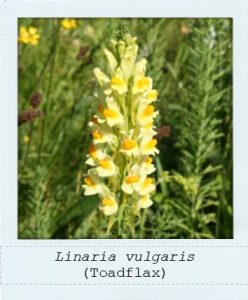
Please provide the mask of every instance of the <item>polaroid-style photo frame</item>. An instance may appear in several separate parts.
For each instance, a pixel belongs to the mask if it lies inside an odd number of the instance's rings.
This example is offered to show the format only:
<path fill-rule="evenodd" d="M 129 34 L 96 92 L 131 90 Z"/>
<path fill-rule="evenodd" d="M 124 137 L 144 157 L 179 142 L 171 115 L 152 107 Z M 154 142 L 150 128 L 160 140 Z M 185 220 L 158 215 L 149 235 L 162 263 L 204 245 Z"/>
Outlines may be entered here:
<path fill-rule="evenodd" d="M 246 191 L 247 143 L 246 139 L 247 51 L 247 2 L 205 1 L 201 4 L 192 0 L 168 2 L 157 1 L 92 1 L 6 1 L 0 3 L 1 59 L 1 180 L 1 290 L 3 299 L 31 299 L 35 295 L 37 299 L 62 299 L 87 297 L 109 299 L 162 299 L 167 296 L 171 299 L 246 299 L 248 295 L 247 269 L 248 229 Z"/>

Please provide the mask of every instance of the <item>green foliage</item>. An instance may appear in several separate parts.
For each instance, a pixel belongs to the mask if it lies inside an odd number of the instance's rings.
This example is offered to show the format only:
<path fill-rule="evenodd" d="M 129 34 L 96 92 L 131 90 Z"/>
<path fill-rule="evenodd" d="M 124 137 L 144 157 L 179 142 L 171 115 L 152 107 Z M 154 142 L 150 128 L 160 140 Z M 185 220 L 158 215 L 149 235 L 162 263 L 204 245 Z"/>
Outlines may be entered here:
<path fill-rule="evenodd" d="M 142 212 L 140 217 L 132 221 L 135 231 L 125 237 L 148 238 L 232 238 L 233 233 L 232 200 L 232 25 L 230 19 L 77 19 L 77 29 L 66 30 L 61 27 L 61 19 L 19 19 L 19 25 L 28 26 L 32 25 L 38 28 L 41 38 L 37 46 L 19 44 L 19 119 L 28 117 L 22 113 L 27 111 L 29 119 L 19 125 L 19 201 L 18 208 L 19 238 L 118 238 L 118 232 L 106 233 L 110 221 L 98 211 L 98 197 L 84 197 L 81 187 L 83 176 L 86 170 L 84 163 L 90 140 L 90 132 L 87 125 L 96 108 L 98 87 L 92 72 L 93 68 L 106 66 L 101 49 L 109 45 L 110 38 L 122 37 L 127 32 L 137 37 L 141 56 L 148 60 L 148 75 L 152 77 L 159 92 L 158 110 L 160 114 L 157 120 L 158 127 L 166 126 L 170 129 L 165 135 L 158 133 L 160 154 L 156 160 L 158 184 L 153 199 L 154 203 L 152 207 Z M 36 92 L 43 96 L 39 107 L 31 108 L 31 100 Z M 43 113 L 36 117 L 30 118 L 30 109 Z"/>

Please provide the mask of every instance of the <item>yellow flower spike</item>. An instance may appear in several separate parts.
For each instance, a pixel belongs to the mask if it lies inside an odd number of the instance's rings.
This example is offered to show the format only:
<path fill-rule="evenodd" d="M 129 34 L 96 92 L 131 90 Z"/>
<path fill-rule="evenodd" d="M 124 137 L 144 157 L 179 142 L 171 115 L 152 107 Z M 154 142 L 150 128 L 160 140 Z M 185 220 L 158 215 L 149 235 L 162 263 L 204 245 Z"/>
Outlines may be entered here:
<path fill-rule="evenodd" d="M 67 30 L 74 29 L 77 27 L 76 21 L 77 20 L 73 19 L 66 18 L 62 20 L 61 24 L 63 28 Z"/>
<path fill-rule="evenodd" d="M 98 179 L 92 178 L 95 182 L 100 179 L 102 190 L 98 192 L 101 201 L 99 208 L 105 215 L 110 216 L 118 212 L 118 223 L 121 228 L 127 228 L 121 223 L 132 220 L 132 216 L 138 215 L 138 209 L 147 208 L 152 205 L 151 195 L 156 189 L 155 181 L 148 175 L 156 170 L 151 156 L 158 154 L 157 141 L 154 137 L 156 133 L 155 129 L 154 120 L 158 113 L 153 104 L 157 100 L 158 94 L 157 90 L 153 89 L 153 81 L 146 73 L 147 59 L 136 61 L 138 49 L 136 38 L 124 33 L 122 38 L 112 42 L 112 52 L 107 49 L 103 50 L 108 66 L 107 72 L 96 67 L 93 71 L 102 92 L 97 94 L 102 96 L 96 113 L 89 123 L 93 139 L 86 162 L 91 168 Z M 86 176 L 85 189 L 95 184 Z M 128 214 L 127 218 L 123 218 L 123 209 Z M 114 215 L 111 219 L 115 227 Z M 123 208 L 118 210 L 118 206 Z"/>

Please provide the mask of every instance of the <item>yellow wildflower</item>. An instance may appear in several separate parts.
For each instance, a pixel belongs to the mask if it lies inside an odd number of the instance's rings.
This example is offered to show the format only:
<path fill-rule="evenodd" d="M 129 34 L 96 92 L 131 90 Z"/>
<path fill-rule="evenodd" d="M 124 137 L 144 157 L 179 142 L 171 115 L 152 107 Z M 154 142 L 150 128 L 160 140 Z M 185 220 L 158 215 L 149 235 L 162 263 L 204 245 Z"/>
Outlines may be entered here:
<path fill-rule="evenodd" d="M 101 181 L 94 170 L 93 168 L 92 170 L 90 170 L 88 174 L 84 179 L 84 183 L 82 186 L 84 189 L 84 194 L 87 195 L 103 194 L 104 190 L 106 189 L 104 184 Z"/>
<path fill-rule="evenodd" d="M 77 26 L 76 21 L 77 20 L 73 19 L 66 18 L 62 20 L 61 24 L 63 28 L 67 30 L 71 29 L 75 29 Z"/>
<path fill-rule="evenodd" d="M 88 172 L 84 186 L 85 190 L 89 191 L 90 185 L 91 191 L 95 193 L 97 184 L 92 183 L 90 173 L 92 169 L 99 179 L 105 182 L 106 191 L 111 191 L 111 193 L 98 191 L 101 200 L 100 205 L 101 210 L 106 215 L 111 215 L 118 212 L 118 207 L 124 205 L 124 210 L 129 207 L 128 213 L 133 213 L 133 215 L 138 215 L 137 209 L 146 208 L 152 205 L 151 194 L 155 191 L 156 187 L 154 179 L 148 176 L 156 170 L 151 156 L 158 154 L 157 141 L 154 137 L 156 133 L 155 128 L 154 121 L 158 113 L 155 108 L 154 103 L 157 99 L 158 94 L 157 90 L 153 89 L 153 80 L 145 74 L 147 61 L 144 58 L 136 62 L 138 47 L 136 43 L 136 38 L 126 35 L 122 40 L 112 41 L 114 52 L 104 49 L 104 53 L 108 64 L 108 69 L 105 74 L 100 68 L 94 68 L 94 74 L 102 90 L 103 99 L 100 99 L 101 103 L 97 108 L 97 112 L 91 120 L 89 124 L 91 130 L 93 141 L 87 157 L 86 163 L 92 167 Z M 100 189 L 104 190 L 103 185 Z"/>
<path fill-rule="evenodd" d="M 106 196 L 101 199 L 100 210 L 103 211 L 104 214 L 108 216 L 112 215 L 116 213 L 118 209 L 118 204 L 115 198 L 114 194 L 109 194 L 111 195 Z"/>
<path fill-rule="evenodd" d="M 31 26 L 27 28 L 23 26 L 21 26 L 19 32 L 18 40 L 20 44 L 21 43 L 35 45 L 37 45 L 40 39 L 40 34 L 39 36 L 38 31 L 36 27 Z"/>
<path fill-rule="evenodd" d="M 146 196 L 141 196 L 138 203 L 138 207 L 141 208 L 146 208 L 150 207 L 153 203 L 152 200 L 151 200 L 149 195 L 144 195 Z"/>

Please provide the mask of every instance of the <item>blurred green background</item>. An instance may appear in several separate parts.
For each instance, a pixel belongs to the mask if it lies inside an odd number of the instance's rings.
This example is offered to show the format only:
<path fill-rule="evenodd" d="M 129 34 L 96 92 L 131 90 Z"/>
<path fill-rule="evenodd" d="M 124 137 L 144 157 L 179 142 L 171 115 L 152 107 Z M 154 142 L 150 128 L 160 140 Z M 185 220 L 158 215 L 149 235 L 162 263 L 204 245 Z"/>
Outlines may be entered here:
<path fill-rule="evenodd" d="M 62 19 L 19 19 L 19 26 L 32 26 L 37 28 L 40 39 L 37 45 L 19 43 L 18 56 L 18 111 L 19 144 L 18 151 L 19 164 L 18 171 L 18 186 L 19 190 L 18 209 L 19 239 L 92 238 L 119 238 L 113 234 L 106 237 L 107 220 L 98 209 L 98 197 L 83 197 L 82 178 L 88 169 L 84 163 L 90 140 L 90 132 L 87 125 L 96 108 L 98 86 L 92 72 L 94 67 L 105 69 L 106 64 L 102 50 L 110 45 L 110 39 L 124 31 L 136 36 L 139 47 L 139 57 L 145 57 L 148 62 L 147 74 L 153 78 L 154 86 L 159 92 L 157 107 L 160 113 L 157 123 L 160 154 L 156 160 L 158 185 L 157 190 L 153 197 L 154 205 L 143 212 L 135 222 L 136 238 L 233 238 L 232 188 L 232 19 L 76 19 L 76 28 L 66 29 L 61 26 Z"/>

